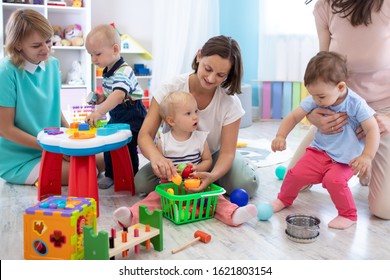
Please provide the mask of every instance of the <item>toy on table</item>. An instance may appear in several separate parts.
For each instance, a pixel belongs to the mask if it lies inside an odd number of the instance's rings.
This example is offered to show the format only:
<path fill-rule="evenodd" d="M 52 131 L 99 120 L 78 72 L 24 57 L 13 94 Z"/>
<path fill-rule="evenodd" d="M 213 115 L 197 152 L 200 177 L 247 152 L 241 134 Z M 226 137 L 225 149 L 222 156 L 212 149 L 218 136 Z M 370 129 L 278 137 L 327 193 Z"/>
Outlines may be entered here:
<path fill-rule="evenodd" d="M 62 196 L 51 196 L 33 206 L 26 209 L 24 215 L 24 259 L 31 259 L 39 260 L 48 259 L 54 260 L 65 259 L 84 259 L 84 226 L 87 225 L 91 228 L 91 231 L 96 232 L 96 201 L 91 198 L 86 198 Z"/>
<path fill-rule="evenodd" d="M 230 195 L 230 201 L 240 207 L 247 205 L 249 201 L 249 196 L 247 192 L 243 189 L 239 188 L 234 190 L 233 191 Z"/>
<path fill-rule="evenodd" d="M 62 191 L 61 182 L 62 154 L 70 155 L 70 166 L 69 175 L 68 194 L 72 196 L 83 197 L 91 197 L 95 199 L 97 204 L 97 215 L 99 215 L 99 205 L 95 154 L 110 151 L 113 164 L 114 176 L 114 191 L 131 191 L 135 196 L 134 177 L 129 152 L 126 145 L 132 138 L 132 133 L 128 124 L 117 124 L 107 125 L 103 128 L 91 128 L 85 123 L 71 123 L 69 129 L 61 128 L 39 131 L 37 138 L 39 145 L 43 148 L 43 152 L 40 169 L 38 184 L 38 199 L 40 200 L 51 195 L 60 195 Z"/>
<path fill-rule="evenodd" d="M 285 166 L 280 165 L 275 169 L 275 173 L 276 177 L 280 180 L 283 180 L 285 176 L 286 172 L 286 170 L 287 170 Z"/>
<path fill-rule="evenodd" d="M 125 229 L 117 234 L 115 230 L 111 229 L 111 235 L 109 238 L 107 232 L 101 231 L 96 235 L 91 227 L 85 227 L 84 242 L 84 255 L 86 260 L 104 260 L 115 259 L 115 256 L 122 252 L 122 256 L 126 257 L 130 248 L 134 247 L 136 253 L 140 252 L 139 244 L 144 245 L 146 249 L 150 249 L 150 243 L 152 243 L 155 250 L 158 251 L 163 251 L 163 234 L 162 211 L 157 209 L 152 213 L 150 213 L 145 205 L 140 205 L 139 210 L 139 223 L 131 227 Z"/>
<path fill-rule="evenodd" d="M 208 234 L 208 233 L 198 230 L 194 233 L 194 235 L 195 239 L 192 240 L 171 251 L 172 254 L 174 254 L 182 250 L 199 241 L 203 242 L 204 243 L 209 243 L 211 240 L 211 235 Z"/>
<path fill-rule="evenodd" d="M 273 213 L 273 208 L 271 204 L 267 202 L 260 202 L 260 203 L 256 205 L 258 212 L 257 216 L 259 221 L 266 221 L 270 219 L 272 217 Z"/>

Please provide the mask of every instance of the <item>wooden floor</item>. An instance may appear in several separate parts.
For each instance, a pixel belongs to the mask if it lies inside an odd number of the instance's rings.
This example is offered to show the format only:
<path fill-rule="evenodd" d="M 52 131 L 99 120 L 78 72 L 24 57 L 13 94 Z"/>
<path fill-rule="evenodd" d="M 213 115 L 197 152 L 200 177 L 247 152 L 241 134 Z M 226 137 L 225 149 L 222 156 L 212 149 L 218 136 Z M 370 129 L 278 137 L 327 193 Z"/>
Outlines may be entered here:
<path fill-rule="evenodd" d="M 273 215 L 268 222 L 262 222 L 255 219 L 239 227 L 229 227 L 214 219 L 177 226 L 165 218 L 163 222 L 164 240 L 164 248 L 163 252 L 141 250 L 141 254 L 129 253 L 129 259 L 137 259 L 150 260 L 156 259 L 171 260 L 177 259 L 192 260 L 208 259 L 215 260 L 253 260 L 257 259 L 270 260 L 284 260 L 331 259 L 336 260 L 351 259 L 355 260 L 364 259 L 374 259 L 379 260 L 390 259 L 390 221 L 381 220 L 370 215 L 367 202 L 368 188 L 360 186 L 354 177 L 350 183 L 358 210 L 358 224 L 344 231 L 329 229 L 326 224 L 337 214 L 336 210 L 327 193 L 318 184 L 309 191 L 300 193 L 293 206 Z M 23 210 L 37 202 L 37 187 L 13 185 L 0 181 L 0 209 L 1 213 L 0 226 L 1 233 L 0 244 L 0 259 L 23 259 Z M 321 220 L 319 237 L 315 242 L 307 244 L 297 243 L 286 238 L 285 231 L 286 227 L 285 216 L 293 213 L 300 213 L 314 215 Z M 117 227 L 112 217 L 112 213 L 117 207 L 130 205 L 141 199 L 137 196 L 132 197 L 128 192 L 115 193 L 112 188 L 107 190 L 99 190 L 100 202 L 100 216 L 98 220 L 98 230 L 104 230 L 109 231 L 111 227 Z M 274 174 L 275 166 L 258 169 L 260 184 L 258 192 L 250 202 L 256 204 L 262 201 L 269 201 L 275 199 L 281 184 Z M 276 132 L 279 122 L 256 122 L 251 127 L 240 130 L 240 137 L 251 139 L 266 138 L 271 140 Z M 195 230 L 202 230 L 212 235 L 211 243 L 205 244 L 200 242 L 176 254 L 171 255 L 171 250 L 192 239 Z M 288 145 L 294 151 L 300 140 L 307 132 L 307 128 L 297 127 L 288 138 Z M 66 195 L 66 187 L 62 192 Z"/>

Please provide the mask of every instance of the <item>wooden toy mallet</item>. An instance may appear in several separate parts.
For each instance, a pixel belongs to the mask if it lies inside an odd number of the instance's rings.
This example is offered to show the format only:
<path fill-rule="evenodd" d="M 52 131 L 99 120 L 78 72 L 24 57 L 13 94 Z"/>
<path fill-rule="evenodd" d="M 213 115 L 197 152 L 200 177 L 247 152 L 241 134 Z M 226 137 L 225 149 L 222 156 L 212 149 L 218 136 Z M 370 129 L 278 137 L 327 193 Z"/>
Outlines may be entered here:
<path fill-rule="evenodd" d="M 194 234 L 195 239 L 192 240 L 171 251 L 172 254 L 174 254 L 197 242 L 198 241 L 200 241 L 204 243 L 208 243 L 211 239 L 211 235 L 199 230 L 197 230 Z"/>

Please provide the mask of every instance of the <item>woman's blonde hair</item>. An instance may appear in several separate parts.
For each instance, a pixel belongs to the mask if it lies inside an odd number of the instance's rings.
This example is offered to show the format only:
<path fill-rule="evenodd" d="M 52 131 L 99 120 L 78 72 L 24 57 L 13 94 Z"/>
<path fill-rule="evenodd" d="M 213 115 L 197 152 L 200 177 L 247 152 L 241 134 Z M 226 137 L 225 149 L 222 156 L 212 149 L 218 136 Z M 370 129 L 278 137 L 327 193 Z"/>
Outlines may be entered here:
<path fill-rule="evenodd" d="M 11 58 L 12 63 L 21 68 L 24 64 L 24 58 L 21 53 L 17 48 L 18 44 L 20 44 L 23 40 L 29 36 L 31 36 L 34 32 L 38 32 L 42 37 L 47 38 L 51 38 L 53 35 L 53 29 L 49 22 L 43 15 L 36 11 L 31 9 L 18 9 L 12 13 L 6 25 L 5 32 L 5 48 L 7 55 Z"/>

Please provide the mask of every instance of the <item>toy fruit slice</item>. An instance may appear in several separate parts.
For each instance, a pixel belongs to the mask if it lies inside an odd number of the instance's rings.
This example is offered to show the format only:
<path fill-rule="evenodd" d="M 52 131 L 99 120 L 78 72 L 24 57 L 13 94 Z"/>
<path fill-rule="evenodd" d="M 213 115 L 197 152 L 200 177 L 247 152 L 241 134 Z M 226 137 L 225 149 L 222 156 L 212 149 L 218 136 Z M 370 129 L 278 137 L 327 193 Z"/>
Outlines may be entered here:
<path fill-rule="evenodd" d="M 186 179 L 184 182 L 184 186 L 187 188 L 198 188 L 200 185 L 200 180 L 198 179 Z"/>
<path fill-rule="evenodd" d="M 176 174 L 176 175 L 172 177 L 172 182 L 177 185 L 180 186 L 182 182 L 182 177 L 178 174 Z"/>

